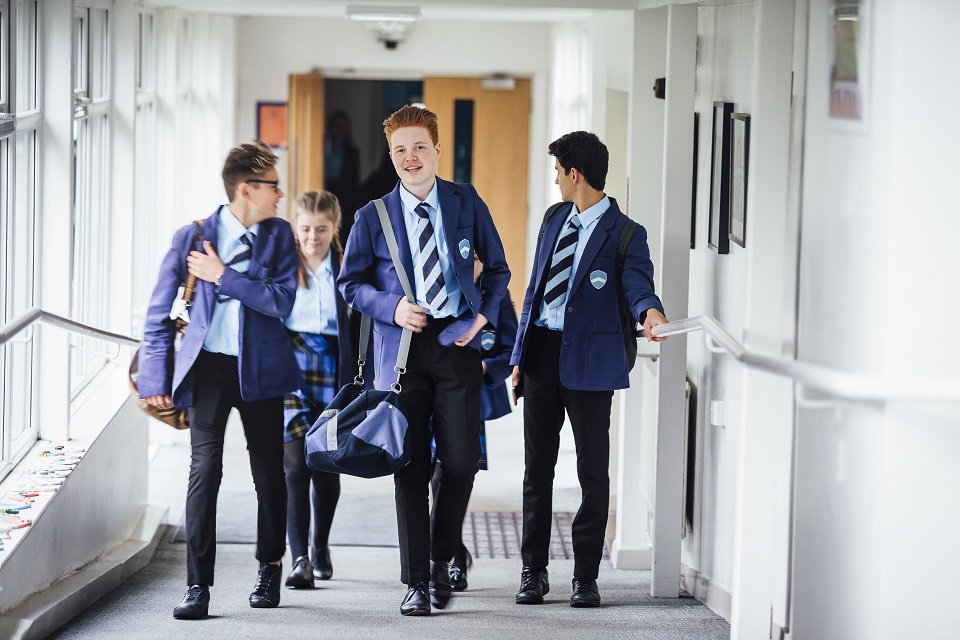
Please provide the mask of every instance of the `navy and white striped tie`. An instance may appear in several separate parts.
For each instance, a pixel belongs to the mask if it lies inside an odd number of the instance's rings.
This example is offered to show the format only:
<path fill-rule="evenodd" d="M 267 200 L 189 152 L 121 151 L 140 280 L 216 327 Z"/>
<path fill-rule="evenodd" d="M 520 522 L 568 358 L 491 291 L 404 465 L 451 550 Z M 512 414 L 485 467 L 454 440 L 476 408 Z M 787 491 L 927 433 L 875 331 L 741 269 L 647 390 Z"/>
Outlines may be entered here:
<path fill-rule="evenodd" d="M 548 274 L 543 301 L 549 310 L 562 305 L 565 301 L 570 279 L 581 226 L 578 215 L 574 214 L 562 231 L 556 247 Z"/>
<path fill-rule="evenodd" d="M 246 273 L 249 267 L 249 262 L 252 255 L 252 248 L 255 237 L 252 232 L 247 231 L 240 237 L 239 241 L 242 246 L 240 252 L 233 256 L 229 261 L 225 263 L 225 267 L 230 267 L 240 273 Z M 232 298 L 228 295 L 217 295 L 217 302 L 223 302 Z"/>
<path fill-rule="evenodd" d="M 415 207 L 415 212 L 419 218 L 417 238 L 418 244 L 417 265 L 423 279 L 426 302 L 432 313 L 439 313 L 447 303 L 448 299 L 445 288 L 445 281 L 440 266 L 438 248 L 434 228 L 429 217 L 429 205 L 423 202 Z"/>

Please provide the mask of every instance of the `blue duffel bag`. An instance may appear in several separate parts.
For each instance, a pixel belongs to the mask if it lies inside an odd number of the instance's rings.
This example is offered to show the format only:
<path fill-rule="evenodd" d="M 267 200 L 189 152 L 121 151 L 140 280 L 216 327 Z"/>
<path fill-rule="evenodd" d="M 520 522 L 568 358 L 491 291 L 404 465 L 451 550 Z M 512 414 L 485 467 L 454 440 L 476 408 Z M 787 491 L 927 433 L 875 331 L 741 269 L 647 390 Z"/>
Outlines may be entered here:
<path fill-rule="evenodd" d="M 410 461 L 408 438 L 408 422 L 399 405 L 399 394 L 395 391 L 362 390 L 362 382 L 348 384 L 342 388 L 309 430 L 305 439 L 306 461 L 309 468 L 321 471 L 371 478 L 394 474 Z"/>

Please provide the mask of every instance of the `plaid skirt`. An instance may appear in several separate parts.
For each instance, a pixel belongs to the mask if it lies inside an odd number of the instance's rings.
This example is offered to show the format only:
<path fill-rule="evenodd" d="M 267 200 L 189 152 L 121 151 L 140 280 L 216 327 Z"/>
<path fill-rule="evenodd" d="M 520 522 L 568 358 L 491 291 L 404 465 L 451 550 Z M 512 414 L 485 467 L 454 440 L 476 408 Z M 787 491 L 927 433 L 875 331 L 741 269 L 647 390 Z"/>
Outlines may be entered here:
<path fill-rule="evenodd" d="M 284 396 L 284 442 L 288 443 L 303 437 L 338 391 L 337 382 L 338 343 L 336 337 L 310 333 L 288 332 L 293 346 L 296 359 L 304 380 L 304 386 L 297 391 Z"/>
<path fill-rule="evenodd" d="M 481 420 L 480 425 L 480 430 L 479 434 L 480 438 L 480 457 L 477 463 L 477 470 L 488 470 L 487 451 L 485 429 L 485 421 Z M 435 438 L 431 438 L 431 445 L 432 459 L 433 463 L 437 463 L 436 446 L 436 442 Z M 432 418 L 429 426 L 432 433 Z"/>

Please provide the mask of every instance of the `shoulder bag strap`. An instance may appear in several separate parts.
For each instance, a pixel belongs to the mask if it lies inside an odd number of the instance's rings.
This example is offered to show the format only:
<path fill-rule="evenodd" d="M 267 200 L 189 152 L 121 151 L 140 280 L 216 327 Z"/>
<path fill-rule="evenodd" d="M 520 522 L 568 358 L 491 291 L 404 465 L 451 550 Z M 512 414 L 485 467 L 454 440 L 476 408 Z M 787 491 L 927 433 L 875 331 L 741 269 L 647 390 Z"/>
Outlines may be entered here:
<path fill-rule="evenodd" d="M 184 266 L 186 275 L 181 298 L 183 301 L 183 309 L 186 310 L 191 306 L 196 287 L 196 276 L 190 274 L 185 262 Z M 193 241 L 202 247 L 203 235 L 203 219 L 195 219 L 196 231 Z M 182 316 L 178 316 L 175 321 L 177 331 L 182 334 L 186 331 L 189 321 Z M 190 254 L 188 249 L 187 255 Z"/>
<path fill-rule="evenodd" d="M 619 238 L 618 248 L 615 260 L 616 271 L 615 276 L 618 298 L 618 304 L 622 311 L 626 311 L 627 304 L 622 287 L 622 279 L 626 254 L 629 245 L 635 232 L 639 225 L 636 221 L 628 218 L 627 222 L 623 228 Z M 632 322 L 630 327 L 623 328 L 628 331 L 635 337 L 639 337 L 640 332 L 636 327 L 636 323 Z M 623 318 L 624 313 L 620 314 Z"/>
<path fill-rule="evenodd" d="M 416 299 L 411 286 L 405 269 L 399 257 L 399 249 L 393 228 L 390 222 L 385 204 L 382 199 L 376 199 L 374 203 L 376 207 L 386 242 L 397 274 L 406 297 L 411 304 L 415 304 Z M 397 378 L 392 387 L 398 394 L 400 390 L 399 378 L 405 371 L 412 336 L 412 332 L 407 329 L 403 329 L 395 367 Z"/>

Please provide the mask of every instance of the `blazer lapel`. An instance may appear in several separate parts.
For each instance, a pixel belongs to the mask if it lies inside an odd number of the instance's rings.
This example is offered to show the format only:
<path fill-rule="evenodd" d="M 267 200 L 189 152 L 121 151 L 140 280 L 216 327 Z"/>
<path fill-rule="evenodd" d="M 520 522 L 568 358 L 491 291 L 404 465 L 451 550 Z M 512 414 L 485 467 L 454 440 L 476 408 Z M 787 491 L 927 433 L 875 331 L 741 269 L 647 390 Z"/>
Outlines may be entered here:
<path fill-rule="evenodd" d="M 393 191 L 386 196 L 385 203 L 397 242 L 399 257 L 407 273 L 412 288 L 415 282 L 412 255 L 404 219 L 403 204 L 399 192 L 400 184 L 399 182 Z"/>
<path fill-rule="evenodd" d="M 203 301 L 202 310 L 206 317 L 207 325 L 211 321 L 214 308 L 214 288 L 212 284 L 198 279 L 197 285 L 195 291 L 195 297 Z M 211 243 L 215 250 L 217 249 L 218 236 L 217 232 L 219 215 L 220 209 L 218 208 L 215 212 L 204 221 L 203 230 L 203 238 Z M 194 310 L 196 310 L 197 305 L 193 304 Z"/>
<path fill-rule="evenodd" d="M 453 191 L 449 184 L 442 180 L 437 179 L 440 206 L 445 239 L 448 246 L 448 255 L 452 257 L 459 254 L 459 241 L 456 235 L 461 207 L 460 196 Z M 470 238 L 471 246 L 474 240 Z"/>
<path fill-rule="evenodd" d="M 544 232 L 544 237 L 543 241 L 540 245 L 540 252 L 537 263 L 539 266 L 539 271 L 536 275 L 539 284 L 546 284 L 542 281 L 549 272 L 558 238 L 573 205 L 571 204 L 560 207 L 551 217 Z"/>
<path fill-rule="evenodd" d="M 598 226 L 590 236 L 589 240 L 581 256 L 571 289 L 571 293 L 577 290 L 583 280 L 585 274 L 589 271 L 594 259 L 608 237 L 610 232 L 614 225 L 619 211 L 614 200 L 611 198 L 611 203 L 607 210 L 597 222 Z"/>

